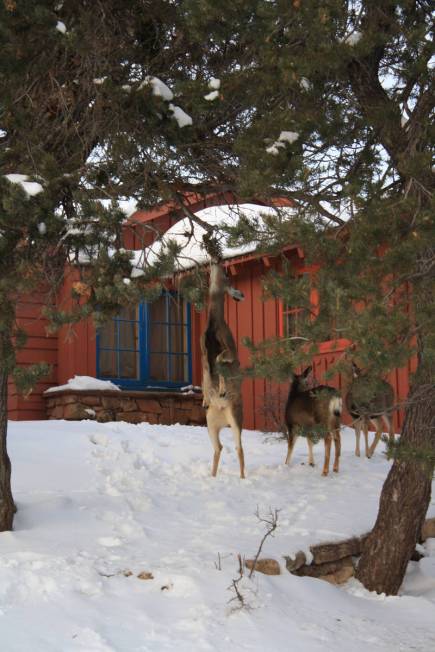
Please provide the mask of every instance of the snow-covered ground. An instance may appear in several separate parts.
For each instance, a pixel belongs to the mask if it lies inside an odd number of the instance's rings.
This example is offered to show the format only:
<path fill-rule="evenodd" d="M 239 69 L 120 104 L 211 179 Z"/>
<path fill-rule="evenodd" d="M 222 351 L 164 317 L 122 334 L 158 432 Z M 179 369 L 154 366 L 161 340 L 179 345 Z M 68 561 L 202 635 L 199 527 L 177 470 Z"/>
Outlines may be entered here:
<path fill-rule="evenodd" d="M 354 436 L 350 430 L 344 431 L 341 472 L 321 478 L 322 444 L 314 448 L 318 464 L 315 470 L 306 465 L 306 443 L 299 439 L 291 468 L 284 467 L 285 444 L 255 432 L 244 432 L 247 480 L 240 480 L 230 431 L 223 431 L 224 449 L 218 478 L 210 478 L 211 449 L 205 428 L 53 421 L 10 423 L 9 448 L 13 464 L 13 489 L 18 508 L 13 532 L 0 534 L 0 652 L 183 652 L 236 650 L 282 652 L 324 652 L 411 651 L 428 652 L 435 649 L 435 539 L 425 543 L 426 558 L 410 566 L 400 597 L 388 597 L 367 593 L 355 579 L 340 588 L 319 580 L 292 576 L 284 569 L 280 577 L 255 574 L 253 582 L 244 577 L 242 590 L 251 609 L 235 611 L 229 586 L 237 574 L 237 554 L 254 557 L 265 528 L 254 514 L 280 508 L 276 537 L 266 539 L 263 555 L 280 559 L 312 544 L 368 531 L 375 519 L 380 489 L 389 467 L 379 447 L 372 461 L 353 456 Z M 138 579 L 138 573 L 151 572 L 154 579 Z M 428 515 L 435 515 L 434 501 Z"/>

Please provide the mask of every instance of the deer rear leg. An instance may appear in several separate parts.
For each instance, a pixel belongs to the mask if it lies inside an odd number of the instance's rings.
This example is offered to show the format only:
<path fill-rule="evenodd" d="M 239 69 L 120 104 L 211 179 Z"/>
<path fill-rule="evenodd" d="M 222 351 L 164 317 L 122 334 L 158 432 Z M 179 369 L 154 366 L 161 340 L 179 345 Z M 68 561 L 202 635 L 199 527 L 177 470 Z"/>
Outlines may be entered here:
<path fill-rule="evenodd" d="M 286 459 L 284 464 L 288 465 L 290 462 L 294 448 L 297 439 L 297 435 L 294 435 L 290 432 L 289 431 L 287 442 L 288 446 Z"/>
<path fill-rule="evenodd" d="M 360 457 L 360 446 L 361 426 L 361 421 L 358 417 L 354 423 L 356 442 L 355 450 L 355 454 L 356 456 Z M 366 450 L 367 452 L 367 447 Z"/>
<path fill-rule="evenodd" d="M 376 431 L 374 439 L 371 446 L 370 446 L 367 457 L 371 458 L 382 435 L 382 420 L 380 419 L 376 419 L 375 421 Z"/>
<path fill-rule="evenodd" d="M 334 438 L 335 454 L 333 470 L 334 472 L 338 473 L 339 469 L 339 464 L 341 452 L 341 437 L 340 432 L 341 431 L 337 430 L 334 433 Z"/>
<path fill-rule="evenodd" d="M 307 442 L 309 454 L 308 452 L 308 460 L 309 466 L 313 467 L 315 466 L 314 461 L 313 449 L 314 447 L 313 441 L 308 437 L 307 438 Z"/>
<path fill-rule="evenodd" d="M 212 471 L 211 473 L 212 477 L 216 477 L 221 454 L 222 446 L 219 436 L 220 430 L 221 428 L 215 422 L 213 413 L 211 407 L 207 414 L 207 424 L 208 432 L 213 449 L 214 450 L 212 466 Z"/>
<path fill-rule="evenodd" d="M 325 451 L 324 464 L 322 474 L 323 476 L 327 476 L 329 472 L 330 459 L 331 445 L 332 441 L 332 437 L 330 433 L 329 433 L 325 436 L 324 441 Z"/>
<path fill-rule="evenodd" d="M 241 437 L 242 433 L 241 424 L 239 424 L 235 418 L 231 415 L 229 420 L 229 424 L 232 430 L 234 438 L 235 446 L 239 461 L 240 473 L 240 478 L 245 480 L 245 474 L 244 453 L 242 445 L 242 441 Z"/>
<path fill-rule="evenodd" d="M 367 458 L 371 458 L 370 450 L 368 442 L 368 420 L 365 418 L 363 418 L 363 429 L 365 441 L 365 454 Z"/>

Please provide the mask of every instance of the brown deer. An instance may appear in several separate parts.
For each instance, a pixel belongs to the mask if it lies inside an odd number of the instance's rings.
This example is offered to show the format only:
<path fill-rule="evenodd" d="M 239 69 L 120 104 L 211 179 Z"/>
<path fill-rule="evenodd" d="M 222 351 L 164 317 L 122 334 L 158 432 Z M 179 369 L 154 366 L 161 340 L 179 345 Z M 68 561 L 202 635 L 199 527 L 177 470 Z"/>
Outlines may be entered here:
<path fill-rule="evenodd" d="M 203 392 L 203 405 L 206 410 L 206 418 L 208 431 L 214 451 L 212 470 L 212 476 L 216 477 L 222 447 L 219 436 L 220 430 L 228 425 L 232 429 L 239 461 L 241 478 L 245 478 L 244 467 L 244 456 L 241 439 L 243 412 L 241 393 L 241 386 L 240 367 L 236 347 L 232 333 L 224 318 L 224 307 L 225 293 L 229 294 L 234 300 L 239 301 L 244 299 L 243 293 L 231 287 L 223 266 L 217 262 L 212 262 L 210 272 L 209 298 L 208 315 L 206 329 L 200 340 L 203 378 L 202 386 Z"/>
<path fill-rule="evenodd" d="M 356 442 L 355 455 L 360 457 L 360 439 L 361 429 L 363 430 L 365 439 L 365 453 L 367 458 L 371 458 L 382 435 L 383 422 L 389 435 L 390 442 L 394 442 L 394 433 L 392 417 L 394 402 L 394 392 L 392 386 L 384 380 L 374 377 L 368 372 L 362 372 L 356 364 L 352 361 L 353 380 L 344 399 L 348 411 L 354 420 Z M 374 425 L 376 433 L 370 448 L 368 442 L 368 430 L 370 421 Z"/>
<path fill-rule="evenodd" d="M 342 400 L 340 394 L 336 389 L 326 385 L 319 385 L 311 389 L 307 389 L 307 379 L 313 367 L 309 366 L 300 376 L 294 373 L 287 400 L 285 411 L 285 417 L 288 433 L 288 451 L 285 464 L 289 464 L 297 436 L 297 429 L 312 430 L 317 428 L 323 431 L 325 451 L 323 471 L 322 475 L 326 476 L 329 472 L 331 445 L 334 439 L 335 455 L 333 469 L 334 473 L 339 471 L 339 460 L 341 451 L 340 420 L 342 409 Z M 314 467 L 313 446 L 313 439 L 307 434 L 307 442 L 309 450 L 309 465 Z"/>

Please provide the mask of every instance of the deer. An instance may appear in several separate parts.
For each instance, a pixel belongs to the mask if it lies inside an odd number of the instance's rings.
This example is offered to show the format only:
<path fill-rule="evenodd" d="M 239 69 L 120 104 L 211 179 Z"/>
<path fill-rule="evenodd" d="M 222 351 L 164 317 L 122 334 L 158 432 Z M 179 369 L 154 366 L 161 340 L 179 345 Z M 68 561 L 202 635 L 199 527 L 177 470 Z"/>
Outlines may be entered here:
<path fill-rule="evenodd" d="M 224 318 L 224 309 L 225 293 L 238 302 L 244 299 L 244 294 L 231 286 L 223 266 L 219 261 L 212 261 L 210 268 L 209 301 L 206 328 L 200 340 L 202 371 L 203 406 L 206 411 L 206 420 L 208 432 L 214 451 L 211 476 L 216 477 L 222 448 L 219 435 L 222 428 L 228 426 L 232 429 L 240 468 L 240 478 L 245 479 L 244 454 L 242 444 L 242 432 L 243 410 L 241 391 L 240 365 L 233 335 Z"/>
<path fill-rule="evenodd" d="M 390 442 L 394 442 L 394 433 L 393 422 L 391 417 L 394 404 L 394 391 L 391 385 L 383 379 L 375 378 L 368 372 L 364 372 L 352 361 L 352 369 L 353 379 L 346 395 L 345 400 L 346 408 L 354 420 L 356 440 L 355 455 L 360 457 L 360 441 L 361 429 L 364 433 L 366 458 L 371 458 L 382 435 L 384 424 L 389 435 Z M 375 436 L 369 448 L 368 441 L 368 430 L 370 421 L 375 426 Z"/>
<path fill-rule="evenodd" d="M 289 464 L 297 437 L 297 429 L 311 429 L 318 427 L 324 431 L 324 438 L 325 454 L 322 475 L 326 477 L 329 473 L 331 446 L 333 439 L 335 452 L 333 471 L 338 473 L 341 448 L 340 423 L 342 411 L 342 399 L 339 391 L 332 387 L 325 385 L 319 385 L 311 389 L 307 389 L 307 379 L 312 370 L 311 365 L 300 374 L 294 374 L 289 391 L 285 411 L 285 420 L 288 432 L 288 450 L 285 464 Z M 309 452 L 309 465 L 314 467 L 313 444 L 313 438 L 307 435 L 307 441 Z"/>

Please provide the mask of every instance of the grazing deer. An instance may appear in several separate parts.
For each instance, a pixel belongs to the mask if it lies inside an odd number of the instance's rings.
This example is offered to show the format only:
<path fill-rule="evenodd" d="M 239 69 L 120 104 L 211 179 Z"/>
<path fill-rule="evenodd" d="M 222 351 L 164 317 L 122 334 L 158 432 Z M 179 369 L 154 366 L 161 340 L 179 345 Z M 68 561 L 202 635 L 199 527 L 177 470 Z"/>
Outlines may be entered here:
<path fill-rule="evenodd" d="M 300 375 L 294 374 L 287 400 L 285 411 L 285 419 L 288 431 L 288 451 L 285 464 L 289 464 L 298 433 L 294 431 L 298 428 L 311 429 L 318 427 L 324 431 L 325 456 L 322 475 L 327 476 L 329 471 L 331 444 L 334 439 L 335 455 L 333 469 L 334 473 L 339 471 L 339 460 L 341 451 L 340 420 L 342 409 L 342 400 L 340 394 L 336 389 L 326 385 L 320 385 L 310 389 L 306 389 L 306 381 L 312 369 L 311 365 Z M 307 440 L 309 451 L 309 465 L 314 467 L 313 446 L 313 439 L 307 436 Z"/>
<path fill-rule="evenodd" d="M 232 428 L 240 467 L 240 477 L 244 479 L 244 456 L 241 439 L 243 414 L 241 392 L 240 364 L 237 355 L 236 347 L 232 333 L 224 318 L 224 305 L 225 293 L 229 294 L 234 300 L 239 301 L 244 299 L 244 294 L 230 286 L 223 265 L 212 261 L 210 272 L 209 301 L 206 329 L 200 340 L 203 377 L 203 405 L 206 410 L 206 418 L 208 431 L 214 451 L 212 471 L 212 477 L 216 476 L 222 447 L 219 436 L 220 430 L 227 425 Z M 226 370 L 223 374 L 219 374 L 219 368 Z"/>
<path fill-rule="evenodd" d="M 363 430 L 365 439 L 365 453 L 367 458 L 371 458 L 382 435 L 382 425 L 385 424 L 389 435 L 390 442 L 394 441 L 393 421 L 391 417 L 394 403 L 394 392 L 392 386 L 384 380 L 374 378 L 368 373 L 363 373 L 356 364 L 352 362 L 353 380 L 348 390 L 345 400 L 347 409 L 354 420 L 356 442 L 355 455 L 360 457 L 360 439 L 361 429 Z M 375 436 L 370 448 L 368 442 L 368 429 L 371 421 L 375 428 Z"/>

